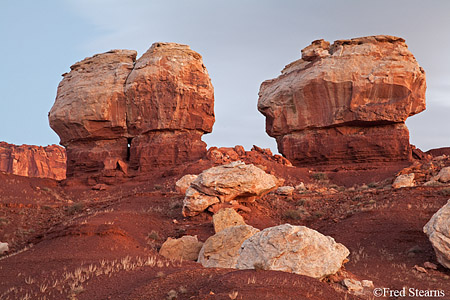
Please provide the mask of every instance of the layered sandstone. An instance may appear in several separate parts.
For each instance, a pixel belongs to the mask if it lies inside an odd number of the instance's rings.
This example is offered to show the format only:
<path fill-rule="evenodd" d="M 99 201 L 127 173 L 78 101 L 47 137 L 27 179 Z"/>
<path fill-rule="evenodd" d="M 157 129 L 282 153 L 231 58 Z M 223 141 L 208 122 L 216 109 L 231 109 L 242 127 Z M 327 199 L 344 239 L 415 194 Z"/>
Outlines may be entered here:
<path fill-rule="evenodd" d="M 276 138 L 280 152 L 296 165 L 308 163 L 391 161 L 404 160 L 411 158 L 411 148 L 409 144 L 409 132 L 404 124 L 407 118 L 424 110 L 426 85 L 424 72 L 408 49 L 403 39 L 390 36 L 374 36 L 345 40 L 338 40 L 331 44 L 323 40 L 314 41 L 311 45 L 302 50 L 302 58 L 286 66 L 279 77 L 262 83 L 259 93 L 258 110 L 266 116 L 266 130 L 269 135 Z"/>
<path fill-rule="evenodd" d="M 66 153 L 63 147 L 52 145 L 44 147 L 40 146 L 23 145 L 19 146 L 2 142 L 0 142 L 0 171 L 21 176 L 47 178 L 61 180 L 66 177 Z"/>
<path fill-rule="evenodd" d="M 214 121 L 214 93 L 210 78 L 199 54 L 191 50 L 189 46 L 172 43 L 155 43 L 143 56 L 136 61 L 136 52 L 128 50 L 114 50 L 88 58 L 73 65 L 59 85 L 56 100 L 49 114 L 50 125 L 61 138 L 61 144 L 67 148 L 68 160 L 67 177 L 88 176 L 91 183 L 105 182 L 129 175 L 129 171 L 147 172 L 159 168 L 196 160 L 206 155 L 206 145 L 201 139 L 202 134 L 211 132 Z"/>

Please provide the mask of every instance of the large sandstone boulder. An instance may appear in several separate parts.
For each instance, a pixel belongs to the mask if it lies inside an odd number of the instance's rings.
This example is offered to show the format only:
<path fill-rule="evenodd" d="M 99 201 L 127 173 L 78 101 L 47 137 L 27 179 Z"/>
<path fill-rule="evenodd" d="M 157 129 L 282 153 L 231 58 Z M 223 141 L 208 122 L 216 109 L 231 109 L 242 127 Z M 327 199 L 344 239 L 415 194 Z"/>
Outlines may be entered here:
<path fill-rule="evenodd" d="M 413 173 L 409 174 L 404 174 L 397 176 L 392 185 L 393 188 L 413 187 L 415 186 L 414 182 L 415 174 Z"/>
<path fill-rule="evenodd" d="M 331 45 L 324 40 L 315 41 L 302 51 L 302 59 L 287 65 L 278 78 L 263 82 L 259 91 L 258 110 L 266 116 L 266 130 L 269 135 L 276 138 L 280 152 L 295 164 L 351 161 L 355 162 L 405 160 L 410 158 L 409 133 L 404 123 L 408 117 L 425 110 L 425 73 L 408 49 L 403 39 L 390 36 L 372 36 L 347 40 L 338 40 Z"/>
<path fill-rule="evenodd" d="M 261 169 L 251 164 L 246 164 L 240 161 L 236 161 L 228 164 L 211 168 L 204 171 L 193 181 L 187 191 L 183 204 L 183 216 L 192 216 L 201 212 L 211 205 L 218 202 L 229 202 L 233 200 L 246 202 L 250 202 L 254 201 L 256 197 L 261 197 L 277 187 L 278 180 L 275 176 L 268 174 Z"/>
<path fill-rule="evenodd" d="M 437 176 L 437 180 L 439 180 L 441 182 L 446 183 L 450 181 L 450 167 L 445 167 L 441 169 Z"/>
<path fill-rule="evenodd" d="M 40 146 L 24 145 L 18 146 L 0 141 L 0 171 L 21 176 L 34 177 L 49 178 L 59 180 L 66 178 L 66 151 L 61 147 L 56 145 L 52 145 L 44 147 Z"/>
<path fill-rule="evenodd" d="M 155 43 L 143 56 L 136 61 L 136 51 L 124 50 L 115 50 L 93 56 L 73 65 L 59 85 L 55 102 L 49 114 L 50 125 L 60 137 L 62 145 L 66 146 L 68 158 L 67 174 L 68 178 L 87 175 L 93 183 L 128 176 L 128 171 L 150 172 L 161 167 L 169 167 L 190 161 L 194 161 L 206 155 L 206 144 L 201 140 L 202 134 L 211 132 L 214 121 L 214 93 L 210 78 L 199 54 L 191 50 L 189 46 L 172 43 Z"/>
<path fill-rule="evenodd" d="M 438 262 L 445 267 L 450 269 L 450 199 L 446 204 L 434 214 L 427 224 L 423 228 L 424 233 L 428 236 L 430 241 L 432 244 L 436 254 Z"/>
<path fill-rule="evenodd" d="M 220 232 L 226 228 L 235 226 L 246 225 L 246 224 L 242 216 L 237 213 L 234 208 L 223 208 L 213 215 L 213 224 L 215 232 L 216 233 Z"/>
<path fill-rule="evenodd" d="M 239 251 L 243 242 L 258 232 L 260 230 L 248 225 L 241 225 L 226 228 L 207 239 L 204 244 L 199 254 L 198 262 L 202 264 L 205 267 L 228 268 L 234 268 L 238 259 Z"/>
<path fill-rule="evenodd" d="M 349 250 L 344 245 L 335 242 L 333 238 L 324 235 L 316 231 L 303 226 L 293 226 L 288 224 L 267 228 L 248 239 L 243 243 L 240 251 L 236 266 L 239 269 L 248 269 L 261 268 L 269 270 L 275 270 L 294 273 L 308 276 L 316 278 L 321 278 L 336 273 L 341 267 L 344 261 L 349 254 Z"/>
<path fill-rule="evenodd" d="M 198 241 L 197 236 L 184 236 L 178 239 L 168 238 L 162 245 L 159 254 L 167 258 L 172 259 L 193 261 L 197 261 L 200 251 L 204 243 Z"/>
<path fill-rule="evenodd" d="M 175 183 L 175 187 L 178 193 L 185 194 L 187 190 L 191 184 L 198 176 L 198 175 L 191 174 L 187 174 L 182 177 Z"/>

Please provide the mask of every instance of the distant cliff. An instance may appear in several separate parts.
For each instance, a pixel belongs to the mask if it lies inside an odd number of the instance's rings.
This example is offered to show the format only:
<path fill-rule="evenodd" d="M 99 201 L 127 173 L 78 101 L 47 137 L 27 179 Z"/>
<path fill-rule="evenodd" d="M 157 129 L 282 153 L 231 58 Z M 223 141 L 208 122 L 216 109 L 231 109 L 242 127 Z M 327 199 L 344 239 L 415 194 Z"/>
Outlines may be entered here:
<path fill-rule="evenodd" d="M 65 149 L 56 145 L 45 146 L 47 147 L 28 145 L 23 145 L 19 146 L 0 141 L 0 171 L 12 174 L 31 177 L 35 177 L 48 178 L 60 180 L 65 179 L 66 175 L 66 154 Z"/>

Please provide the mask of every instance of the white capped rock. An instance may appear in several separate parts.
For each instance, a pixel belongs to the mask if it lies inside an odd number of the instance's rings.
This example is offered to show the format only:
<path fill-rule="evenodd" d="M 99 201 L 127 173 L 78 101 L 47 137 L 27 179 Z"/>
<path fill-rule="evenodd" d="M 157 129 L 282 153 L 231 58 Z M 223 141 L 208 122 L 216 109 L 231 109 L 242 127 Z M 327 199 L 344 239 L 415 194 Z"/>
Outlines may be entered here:
<path fill-rule="evenodd" d="M 259 230 L 249 225 L 240 225 L 226 228 L 212 236 L 206 240 L 200 252 L 198 260 L 204 267 L 230 268 L 234 268 L 236 264 L 242 243 L 253 235 L 259 232 Z"/>
<path fill-rule="evenodd" d="M 289 196 L 294 192 L 295 188 L 291 186 L 281 186 L 283 187 L 279 187 L 276 191 L 276 194 L 280 195 Z"/>
<path fill-rule="evenodd" d="M 279 181 L 275 176 L 268 174 L 261 169 L 251 164 L 246 164 L 240 161 L 236 161 L 229 164 L 211 168 L 204 171 L 193 181 L 188 189 L 184 200 L 183 213 L 184 216 L 193 216 L 203 211 L 210 205 L 216 203 L 214 199 L 218 199 L 217 202 L 228 202 L 234 200 L 242 202 L 250 202 L 254 201 L 256 197 L 261 197 L 277 187 Z M 204 200 L 205 197 L 211 201 Z M 208 202 L 212 202 L 206 206 L 205 206 Z M 201 201 L 201 203 L 196 202 Z"/>
<path fill-rule="evenodd" d="M 438 262 L 445 267 L 450 269 L 450 198 L 447 203 L 432 216 L 428 223 L 424 226 L 423 230 L 425 234 L 429 237 L 430 242 L 431 242 L 436 254 Z"/>
<path fill-rule="evenodd" d="M 295 226 L 288 224 L 267 228 L 248 239 L 242 244 L 239 257 L 236 266 L 239 269 L 253 269 L 258 266 L 268 270 L 275 270 L 294 273 L 308 276 L 316 278 L 321 278 L 336 273 L 341 267 L 344 261 L 349 254 L 349 250 L 344 245 L 335 242 L 333 238 L 322 234 L 316 231 L 303 226 Z"/>
<path fill-rule="evenodd" d="M 8 243 L 6 243 L 0 242 L 0 255 L 4 253 L 9 251 L 9 247 Z"/>

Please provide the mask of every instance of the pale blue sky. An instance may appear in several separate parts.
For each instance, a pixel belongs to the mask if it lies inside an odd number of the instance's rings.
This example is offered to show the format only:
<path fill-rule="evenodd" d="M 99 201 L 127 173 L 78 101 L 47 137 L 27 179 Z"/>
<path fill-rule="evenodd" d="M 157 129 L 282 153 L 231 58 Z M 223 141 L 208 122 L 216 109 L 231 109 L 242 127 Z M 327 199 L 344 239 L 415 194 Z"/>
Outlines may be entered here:
<path fill-rule="evenodd" d="M 333 40 L 379 34 L 397 35 L 405 38 L 410 49 L 427 73 L 427 111 L 408 119 L 412 143 L 425 150 L 450 145 L 450 58 L 448 54 L 450 47 L 450 1 L 394 0 L 301 1 L 259 0 L 167 0 L 163 1 L 141 0 L 13 0 L 0 0 L 0 56 L 3 62 L 0 71 L 0 139 L 9 143 L 46 145 L 59 142 L 59 138 L 48 126 L 47 114 L 54 102 L 57 86 L 63 73 L 69 71 L 70 65 L 92 55 L 114 49 L 135 49 L 141 55 L 156 41 L 185 43 L 202 55 L 215 89 L 215 104 L 216 122 L 212 133 L 202 138 L 211 146 L 233 146 L 241 143 L 248 150 L 254 144 L 276 150 L 276 142 L 265 133 L 264 117 L 256 110 L 259 87 L 262 81 L 276 77 L 284 66 L 300 57 L 300 50 L 316 39 Z"/>

